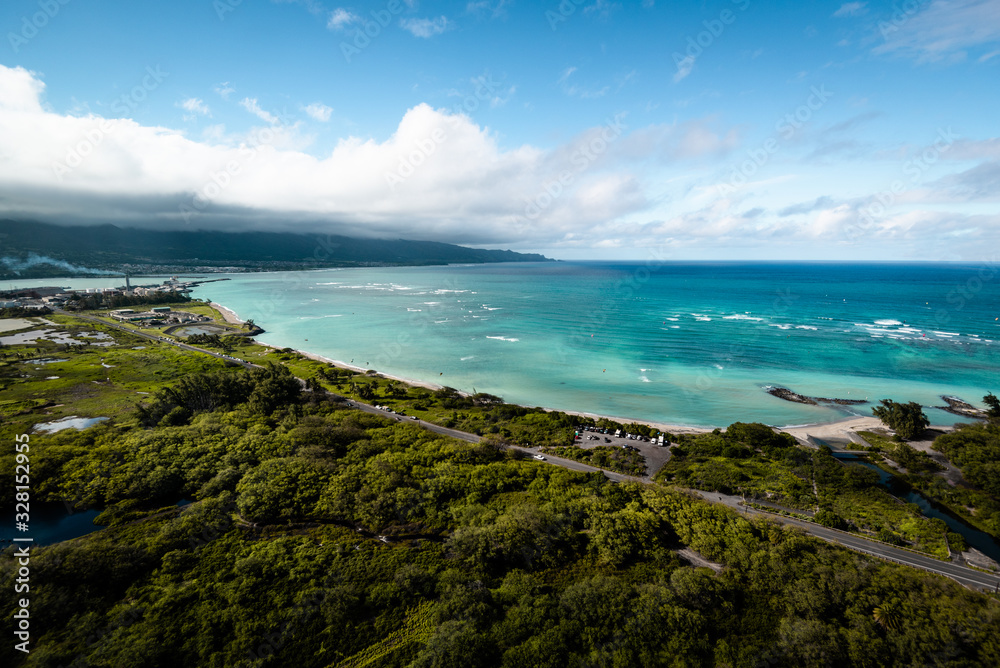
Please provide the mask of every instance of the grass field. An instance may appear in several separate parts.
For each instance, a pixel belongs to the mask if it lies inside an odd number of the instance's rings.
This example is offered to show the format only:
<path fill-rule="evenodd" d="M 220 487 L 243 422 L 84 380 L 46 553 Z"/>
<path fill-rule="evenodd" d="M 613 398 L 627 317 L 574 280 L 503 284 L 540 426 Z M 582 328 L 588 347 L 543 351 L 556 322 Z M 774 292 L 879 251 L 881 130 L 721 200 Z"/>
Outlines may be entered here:
<path fill-rule="evenodd" d="M 113 338 L 112 346 L 67 345 L 44 341 L 29 345 L 8 346 L 0 350 L 0 432 L 4 437 L 26 432 L 36 423 L 54 421 L 71 415 L 125 419 L 142 397 L 187 374 L 223 368 L 226 362 L 206 355 L 193 355 L 166 343 L 155 342 L 112 328 L 81 321 L 70 316 L 52 314 L 44 317 L 66 332 L 102 332 Z M 52 327 L 41 322 L 33 327 L 39 329 Z"/>

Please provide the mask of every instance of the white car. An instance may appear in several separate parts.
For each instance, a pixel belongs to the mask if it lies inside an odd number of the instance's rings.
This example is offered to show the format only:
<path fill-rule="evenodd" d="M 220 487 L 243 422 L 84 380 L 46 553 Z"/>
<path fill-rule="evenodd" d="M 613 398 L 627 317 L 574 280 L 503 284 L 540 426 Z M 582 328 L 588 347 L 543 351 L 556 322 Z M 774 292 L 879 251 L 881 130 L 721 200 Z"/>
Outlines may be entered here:
<path fill-rule="evenodd" d="M 542 461 L 545 461 L 546 459 L 543 455 L 539 454 L 536 454 L 532 456 L 534 459 Z"/>

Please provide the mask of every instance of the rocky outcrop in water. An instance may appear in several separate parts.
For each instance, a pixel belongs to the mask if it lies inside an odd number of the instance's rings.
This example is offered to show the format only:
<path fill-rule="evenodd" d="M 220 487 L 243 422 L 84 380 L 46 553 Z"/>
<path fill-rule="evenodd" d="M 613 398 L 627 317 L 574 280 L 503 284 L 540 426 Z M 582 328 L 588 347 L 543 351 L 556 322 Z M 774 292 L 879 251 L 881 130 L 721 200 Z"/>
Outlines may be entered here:
<path fill-rule="evenodd" d="M 825 404 L 848 405 L 857 405 L 869 403 L 867 400 L 861 400 L 830 398 L 812 397 L 799 394 L 787 388 L 779 387 L 769 387 L 765 390 L 773 396 L 792 402 L 813 405 Z"/>
<path fill-rule="evenodd" d="M 948 405 L 936 407 L 935 408 L 946 411 L 950 413 L 964 417 L 979 419 L 985 419 L 988 417 L 985 411 L 977 408 L 956 397 L 942 395 L 941 399 Z"/>

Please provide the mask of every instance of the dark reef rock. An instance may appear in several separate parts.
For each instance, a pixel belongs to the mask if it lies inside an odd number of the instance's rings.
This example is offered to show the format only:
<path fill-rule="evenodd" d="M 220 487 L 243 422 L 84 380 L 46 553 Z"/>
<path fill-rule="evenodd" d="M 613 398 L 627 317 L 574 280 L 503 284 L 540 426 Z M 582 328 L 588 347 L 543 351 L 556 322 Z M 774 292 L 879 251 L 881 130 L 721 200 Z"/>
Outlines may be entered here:
<path fill-rule="evenodd" d="M 812 405 L 816 405 L 818 403 L 811 398 L 796 393 L 786 388 L 778 387 L 768 387 L 767 392 L 773 396 L 783 399 L 787 401 Z"/>
<path fill-rule="evenodd" d="M 948 405 L 935 407 L 936 408 L 959 416 L 980 419 L 985 419 L 988 417 L 986 412 L 973 406 L 962 400 L 956 397 L 942 395 L 941 399 Z"/>
<path fill-rule="evenodd" d="M 794 392 L 789 389 L 781 387 L 767 387 L 766 391 L 773 396 L 789 401 L 811 405 L 827 404 L 846 405 L 855 405 L 868 404 L 867 400 L 842 399 L 836 398 L 809 397 Z"/>

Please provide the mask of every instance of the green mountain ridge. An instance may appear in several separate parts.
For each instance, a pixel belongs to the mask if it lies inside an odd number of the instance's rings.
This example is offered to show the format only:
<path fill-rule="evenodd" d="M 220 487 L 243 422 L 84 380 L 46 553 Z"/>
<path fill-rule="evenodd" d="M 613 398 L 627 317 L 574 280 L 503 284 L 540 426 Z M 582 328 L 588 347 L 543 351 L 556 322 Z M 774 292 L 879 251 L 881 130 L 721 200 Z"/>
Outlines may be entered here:
<path fill-rule="evenodd" d="M 124 266 L 133 271 L 144 267 L 238 267 L 252 269 L 288 269 L 375 265 L 433 265 L 455 263 L 530 262 L 552 261 L 539 254 L 524 254 L 511 251 L 478 249 L 438 242 L 397 239 L 367 239 L 336 235 L 281 232 L 227 232 L 203 230 L 168 231 L 118 227 L 110 224 L 91 226 L 63 226 L 40 222 L 8 220 L 0 220 L 0 278 L 60 276 L 68 273 L 121 272 Z"/>

